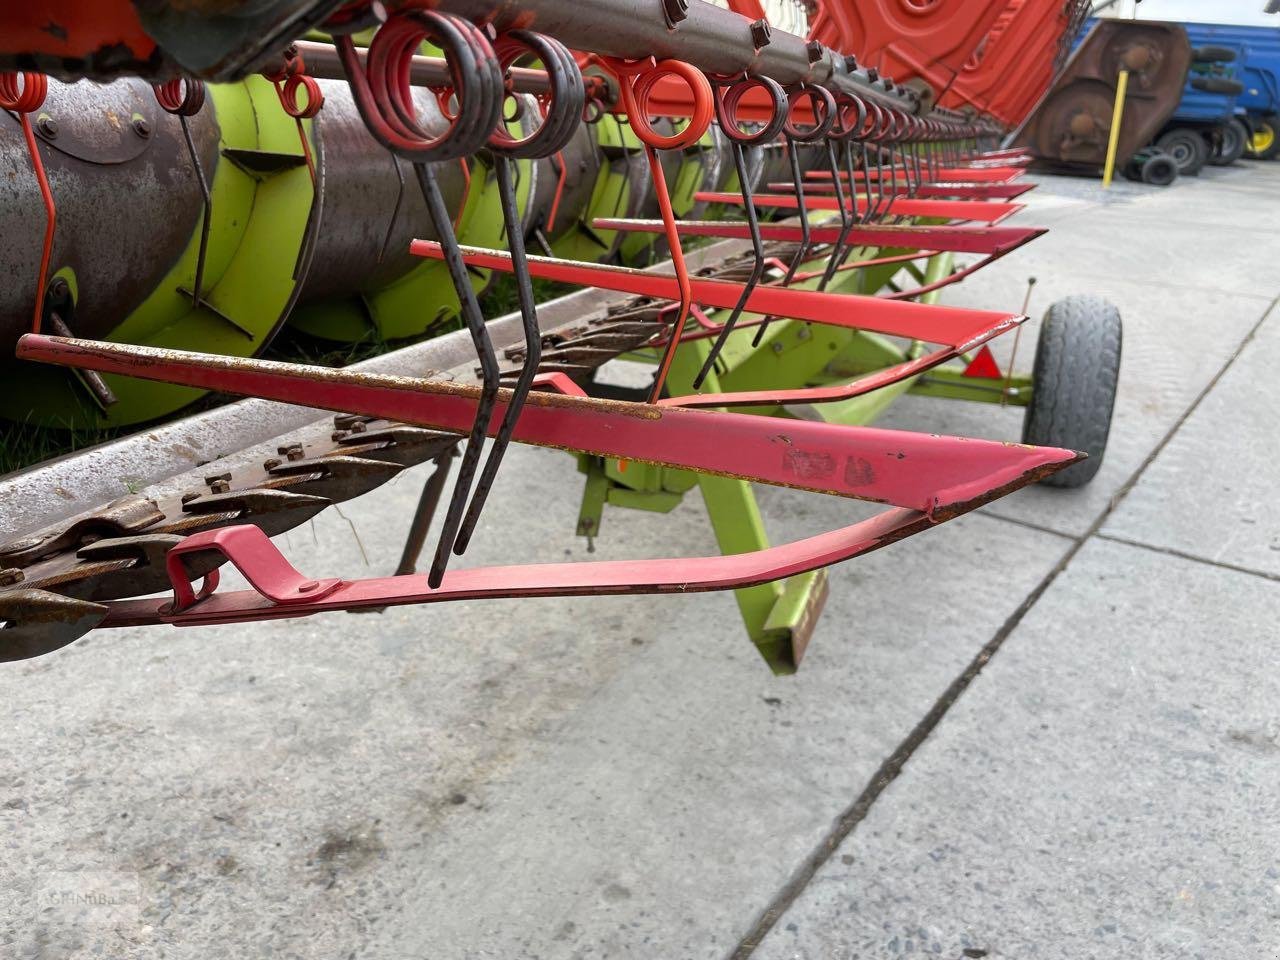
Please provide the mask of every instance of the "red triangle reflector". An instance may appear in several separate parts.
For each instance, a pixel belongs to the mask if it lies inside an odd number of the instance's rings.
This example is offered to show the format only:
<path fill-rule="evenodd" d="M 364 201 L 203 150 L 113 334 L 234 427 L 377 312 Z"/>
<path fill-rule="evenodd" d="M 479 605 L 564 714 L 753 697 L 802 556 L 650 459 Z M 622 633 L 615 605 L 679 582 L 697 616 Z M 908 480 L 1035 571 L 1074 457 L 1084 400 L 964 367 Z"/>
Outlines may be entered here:
<path fill-rule="evenodd" d="M 973 359 L 964 370 L 964 376 L 975 378 L 997 379 L 1001 377 L 1001 372 L 988 345 L 983 345 Z"/>

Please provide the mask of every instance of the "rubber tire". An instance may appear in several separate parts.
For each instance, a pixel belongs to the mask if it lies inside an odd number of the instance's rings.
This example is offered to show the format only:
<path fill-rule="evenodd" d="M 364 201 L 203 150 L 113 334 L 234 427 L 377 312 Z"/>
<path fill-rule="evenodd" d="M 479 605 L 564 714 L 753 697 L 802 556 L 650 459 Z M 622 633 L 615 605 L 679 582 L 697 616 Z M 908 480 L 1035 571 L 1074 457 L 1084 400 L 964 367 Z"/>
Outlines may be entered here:
<path fill-rule="evenodd" d="M 1219 127 L 1216 147 L 1212 150 L 1209 159 L 1209 163 L 1216 166 L 1228 166 L 1239 160 L 1244 154 L 1246 146 L 1250 138 L 1250 133 L 1241 121 L 1234 118 Z"/>
<path fill-rule="evenodd" d="M 1222 46 L 1207 45 L 1192 48 L 1192 61 L 1204 63 L 1229 63 L 1236 61 L 1237 55 L 1235 50 Z"/>
<path fill-rule="evenodd" d="M 1231 96 L 1237 96 L 1244 91 L 1244 85 L 1238 81 L 1225 77 L 1208 76 L 1191 78 L 1190 83 L 1193 88 L 1205 92 L 1220 94 Z"/>
<path fill-rule="evenodd" d="M 1143 162 L 1140 174 L 1143 182 L 1153 186 L 1167 187 L 1177 180 L 1179 173 L 1176 161 L 1169 155 L 1161 151 L 1151 153 Z"/>
<path fill-rule="evenodd" d="M 1151 148 L 1145 148 L 1134 153 L 1120 168 L 1121 174 L 1130 181 L 1142 183 L 1142 168 L 1151 153 Z"/>
<path fill-rule="evenodd" d="M 1186 127 L 1169 129 L 1156 140 L 1155 147 L 1172 157 L 1177 166 L 1178 174 L 1185 176 L 1197 176 L 1209 158 L 1210 149 L 1203 136 L 1198 130 Z"/>
<path fill-rule="evenodd" d="M 1077 450 L 1087 453 L 1089 458 L 1042 480 L 1043 485 L 1064 488 L 1079 488 L 1090 482 L 1100 469 L 1105 454 L 1117 390 L 1122 344 L 1122 324 L 1119 310 L 1105 299 L 1090 295 L 1071 295 L 1051 305 L 1042 322 L 1034 365 L 1032 400 L 1024 414 L 1023 443 Z"/>
<path fill-rule="evenodd" d="M 1269 129 L 1272 133 L 1271 143 L 1264 149 L 1260 151 L 1254 151 L 1252 144 L 1252 135 L 1246 143 L 1246 154 L 1250 159 L 1263 160 L 1271 160 L 1280 155 L 1280 117 L 1275 114 L 1270 114 L 1253 120 L 1255 129 Z"/>

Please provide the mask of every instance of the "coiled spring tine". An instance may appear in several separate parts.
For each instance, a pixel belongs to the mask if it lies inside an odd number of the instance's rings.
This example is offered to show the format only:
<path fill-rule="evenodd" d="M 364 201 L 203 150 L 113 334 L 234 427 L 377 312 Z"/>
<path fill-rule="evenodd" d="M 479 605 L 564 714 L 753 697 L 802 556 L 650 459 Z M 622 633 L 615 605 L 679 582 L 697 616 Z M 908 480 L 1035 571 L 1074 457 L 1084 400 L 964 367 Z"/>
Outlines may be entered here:
<path fill-rule="evenodd" d="M 27 146 L 33 170 L 39 186 L 46 213 L 46 226 L 37 283 L 33 316 L 32 331 L 38 333 L 43 319 L 49 266 L 56 229 L 56 208 L 29 116 L 42 106 L 47 96 L 48 81 L 44 74 L 26 71 L 17 73 L 0 72 L 0 109 L 11 110 L 19 114 L 19 120 Z"/>
<path fill-rule="evenodd" d="M 766 257 L 745 156 L 745 148 L 774 140 L 787 116 L 787 98 L 781 86 L 769 78 L 742 78 L 726 90 L 716 87 L 716 107 L 719 124 L 730 144 L 744 205 L 754 256 L 752 270 L 742 289 L 742 293 L 711 347 L 702 366 L 692 382 L 693 389 L 699 389 L 712 369 L 729 336 L 743 313 L 753 291 L 763 277 Z M 763 88 L 773 101 L 773 117 L 761 129 L 751 134 L 744 133 L 734 114 L 744 94 L 757 87 Z"/>
<path fill-rule="evenodd" d="M 440 586 L 455 541 L 482 451 L 500 387 L 500 374 L 495 352 L 462 256 L 449 213 L 431 164 L 419 162 L 413 165 L 442 246 L 448 271 L 460 303 L 461 316 L 471 337 L 480 365 L 482 390 L 475 419 L 465 447 L 428 578 L 429 586 Z"/>
<path fill-rule="evenodd" d="M 790 112 L 801 99 L 807 96 L 811 101 L 815 117 L 815 126 L 809 130 L 803 130 L 788 116 L 783 128 L 790 161 L 793 187 L 797 197 L 797 208 L 801 223 L 802 239 L 789 264 L 780 285 L 787 286 L 792 282 L 799 267 L 807 257 L 811 239 L 811 229 L 807 211 L 797 144 L 812 142 L 825 137 L 835 123 L 838 111 L 833 95 L 823 87 L 801 84 L 788 95 Z M 752 341 L 752 347 L 759 346 L 769 325 L 775 317 L 769 316 L 762 321 Z M 818 103 L 823 104 L 823 110 L 819 111 Z"/>
<path fill-rule="evenodd" d="M 848 96 L 838 101 L 841 111 L 838 123 L 839 129 L 834 128 L 827 142 L 830 164 L 842 225 L 838 238 L 830 253 L 824 272 L 816 289 L 825 290 L 838 270 L 846 261 L 851 252 L 847 240 L 854 226 L 859 222 L 857 208 L 858 188 L 852 165 L 852 138 L 861 130 L 866 118 L 865 106 L 856 98 Z M 850 192 L 851 206 L 846 209 L 841 176 L 834 147 L 836 141 L 843 149 L 848 177 L 847 185 Z M 843 109 L 847 105 L 857 110 L 857 120 L 851 123 L 844 115 Z"/>
<path fill-rule="evenodd" d="M 193 116 L 202 108 L 205 98 L 204 82 L 193 78 L 177 77 L 153 87 L 159 105 L 167 112 L 178 117 L 202 196 L 203 208 L 201 231 L 192 293 L 193 305 L 200 306 L 202 302 L 203 278 L 211 227 L 212 207 L 211 190 L 188 124 L 188 117 Z"/>
<path fill-rule="evenodd" d="M 585 108 L 585 89 L 580 71 L 570 52 L 556 40 L 527 31 L 516 30 L 499 37 L 496 47 L 500 65 L 504 71 L 526 53 L 536 56 L 548 74 L 553 89 L 543 101 L 544 116 L 537 130 L 521 140 L 513 139 L 501 123 L 488 140 L 494 154 L 498 187 L 521 315 L 525 350 L 521 370 L 452 548 L 460 556 L 467 548 L 541 362 L 541 338 L 531 277 L 528 268 L 520 213 L 516 198 L 514 157 L 537 159 L 558 154 L 575 135 Z"/>
<path fill-rule="evenodd" d="M 481 393 L 427 581 L 433 589 L 441 584 L 465 509 L 500 387 L 498 362 L 459 247 L 457 237 L 432 164 L 471 156 L 484 146 L 502 118 L 503 76 L 493 49 L 480 29 L 466 20 L 436 11 L 411 9 L 392 16 L 377 31 L 369 45 L 366 63 L 362 64 L 349 34 L 336 37 L 336 45 L 358 110 L 371 134 L 392 152 L 413 162 L 416 176 L 443 251 L 446 266 L 460 304 L 460 314 L 475 347 L 481 370 Z M 408 66 L 424 39 L 441 48 L 451 69 L 452 84 L 435 92 L 450 126 L 434 137 L 417 122 Z M 450 113 L 449 98 L 456 97 L 456 112 Z"/>
<path fill-rule="evenodd" d="M 629 61 L 613 57 L 595 57 L 595 61 L 611 71 L 618 80 L 624 109 L 633 132 L 643 144 L 661 216 L 680 295 L 671 331 L 660 359 L 648 402 L 657 403 L 660 398 L 673 360 L 681 340 L 681 333 L 692 307 L 692 286 L 679 235 L 679 230 L 658 151 L 691 147 L 705 134 L 715 114 L 715 96 L 710 82 L 704 74 L 688 63 L 671 59 L 656 61 L 652 57 L 642 61 Z M 656 85 L 669 78 L 679 80 L 689 88 L 693 103 L 688 123 L 671 135 L 659 134 L 649 122 L 649 102 Z"/>

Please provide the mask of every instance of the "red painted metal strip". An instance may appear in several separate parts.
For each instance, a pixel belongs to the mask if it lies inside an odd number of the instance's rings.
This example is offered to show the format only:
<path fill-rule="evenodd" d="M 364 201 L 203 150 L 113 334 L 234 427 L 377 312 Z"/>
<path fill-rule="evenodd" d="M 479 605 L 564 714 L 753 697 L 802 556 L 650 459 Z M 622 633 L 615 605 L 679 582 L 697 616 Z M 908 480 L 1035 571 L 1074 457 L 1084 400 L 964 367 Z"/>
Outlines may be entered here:
<path fill-rule="evenodd" d="M 996 167 L 982 168 L 958 167 L 940 168 L 929 172 L 930 183 L 953 182 L 981 182 L 1004 183 L 1010 182 L 1022 176 L 1025 171 L 1020 166 L 1012 167 Z M 885 170 L 855 171 L 855 180 L 859 182 L 888 180 L 892 179 L 902 182 L 906 181 L 898 171 Z M 807 180 L 832 180 L 832 172 L 828 169 L 809 170 L 805 175 Z M 848 177 L 847 171 L 840 171 L 840 179 L 847 182 Z"/>
<path fill-rule="evenodd" d="M 965 353 L 1008 330 L 1025 318 L 1018 319 L 971 342 L 966 348 L 945 348 L 914 359 L 898 363 L 842 384 L 819 387 L 763 390 L 716 394 L 701 394 L 663 399 L 659 404 L 689 408 L 714 408 L 740 406 L 762 406 L 807 403 L 824 403 L 848 400 L 923 373 L 932 368 L 960 357 Z"/>
<path fill-rule="evenodd" d="M 1027 167 L 1032 161 L 1032 156 L 1024 151 L 1020 154 L 1004 156 L 993 154 L 989 154 L 972 158 L 962 162 L 958 165 L 957 169 L 987 169 L 1005 166 L 1014 167 Z"/>
<path fill-rule="evenodd" d="M 110 611 L 100 627 L 120 627 L 167 623 L 182 626 L 251 622 L 305 616 L 321 612 L 463 600 L 532 597 L 686 593 L 733 589 L 774 581 L 837 563 L 888 545 L 935 525 L 923 513 L 893 508 L 857 524 L 795 542 L 728 556 L 520 565 L 448 570 L 439 588 L 430 589 L 425 574 L 344 581 L 319 600 L 304 603 L 274 604 L 264 593 L 308 582 L 257 527 L 230 527 L 193 535 L 184 542 L 194 549 L 217 550 L 230 558 L 256 589 L 215 593 L 181 613 L 172 614 L 167 598 L 151 598 L 107 603 Z M 290 570 L 281 575 L 276 557 Z M 276 570 L 261 569 L 269 564 Z"/>
<path fill-rule="evenodd" d="M 981 222 L 994 225 L 1024 208 L 1022 203 L 897 198 L 893 201 L 891 212 L 896 215 L 964 221 Z M 757 207 L 788 209 L 798 209 L 798 199 L 795 195 L 769 194 L 756 194 L 752 200 Z M 699 191 L 694 198 L 699 202 L 720 203 L 742 206 L 744 202 L 741 194 Z M 839 210 L 838 200 L 834 197 L 805 196 L 805 207 L 812 210 Z M 865 195 L 859 199 L 865 201 Z"/>
<path fill-rule="evenodd" d="M 917 196 L 924 198 L 950 198 L 980 200 L 1013 200 L 1037 188 L 1038 184 L 1032 182 L 1022 183 L 992 183 L 988 184 L 951 182 L 946 184 L 924 184 L 917 189 Z"/>
<path fill-rule="evenodd" d="M 1046 233 L 1047 228 L 1025 227 L 994 227 L 899 225 L 859 225 L 851 228 L 847 241 L 848 246 L 925 249 L 952 252 L 991 254 L 1007 253 Z M 735 221 L 678 221 L 678 227 L 682 235 L 744 239 L 751 237 L 746 223 Z M 598 218 L 592 222 L 596 229 L 657 233 L 662 231 L 663 223 L 657 220 Z M 799 242 L 803 239 L 800 225 L 792 223 L 760 223 L 761 237 L 768 241 Z M 823 224 L 810 226 L 812 243 L 833 244 L 839 239 L 840 225 Z"/>
<path fill-rule="evenodd" d="M 953 346 L 970 341 L 987 330 L 1017 316 L 1009 313 L 894 301 L 888 299 L 786 287 L 761 285 L 753 289 L 745 307 L 747 311 L 880 333 Z M 527 258 L 530 273 L 536 277 L 671 300 L 680 299 L 674 276 L 628 268 L 531 256 Z M 744 285 L 728 281 L 696 277 L 691 278 L 694 300 L 706 307 L 732 309 L 737 303 Z M 510 272 L 512 267 L 509 253 L 463 246 L 459 247 L 467 265 Z M 411 243 L 412 253 L 439 260 L 443 255 L 439 242 L 416 240 Z"/>
<path fill-rule="evenodd" d="M 1030 153 L 1026 147 L 1011 147 L 1003 149 L 987 151 L 979 155 L 982 159 L 1015 159 L 1019 160 L 1030 157 Z"/>
<path fill-rule="evenodd" d="M 1033 182 L 1017 183 L 968 183 L 952 182 L 917 185 L 900 181 L 895 184 L 887 184 L 882 188 L 885 194 L 900 197 L 916 196 L 921 198 L 987 200 L 1013 200 L 1035 189 L 1037 185 Z M 830 194 L 835 192 L 835 186 L 832 182 L 812 181 L 804 185 L 805 194 Z M 768 190 L 789 193 L 794 191 L 794 185 L 787 181 L 768 184 Z"/>
<path fill-rule="evenodd" d="M 668 466 L 904 507 L 941 519 L 974 500 L 1079 459 L 1073 451 L 870 428 L 828 424 L 532 392 L 512 436 L 518 442 Z M 393 420 L 465 434 L 474 422 L 480 390 L 478 386 L 31 334 L 19 339 L 19 358 Z M 490 425 L 491 435 L 501 422 L 512 391 L 502 389 Z"/>

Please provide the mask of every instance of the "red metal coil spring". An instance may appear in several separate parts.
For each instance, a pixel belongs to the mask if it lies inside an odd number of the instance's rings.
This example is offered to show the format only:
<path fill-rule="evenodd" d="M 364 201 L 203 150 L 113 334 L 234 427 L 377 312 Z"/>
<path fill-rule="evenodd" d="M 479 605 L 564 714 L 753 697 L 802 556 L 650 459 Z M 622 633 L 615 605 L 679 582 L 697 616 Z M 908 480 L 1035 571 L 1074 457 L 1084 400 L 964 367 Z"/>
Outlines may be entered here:
<path fill-rule="evenodd" d="M 41 324 L 47 277 L 56 225 L 56 208 L 30 120 L 30 114 L 42 107 L 47 95 L 48 82 L 45 75 L 33 72 L 11 73 L 0 73 L 0 108 L 17 112 L 45 207 L 47 220 L 39 270 L 32 330 L 38 334 Z"/>

